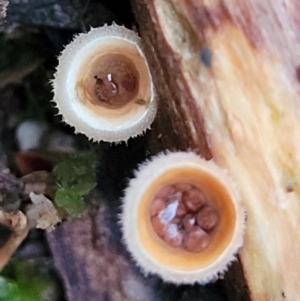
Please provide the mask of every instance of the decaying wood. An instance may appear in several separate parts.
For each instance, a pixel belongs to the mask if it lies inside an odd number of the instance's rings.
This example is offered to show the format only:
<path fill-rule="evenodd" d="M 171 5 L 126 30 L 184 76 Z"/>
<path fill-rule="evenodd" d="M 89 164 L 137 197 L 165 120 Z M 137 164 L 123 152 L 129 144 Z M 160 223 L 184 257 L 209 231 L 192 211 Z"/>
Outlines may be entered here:
<path fill-rule="evenodd" d="M 126 255 L 125 247 L 121 244 L 120 233 L 116 233 L 118 227 L 110 222 L 110 213 L 108 207 L 103 204 L 100 207 L 89 214 L 70 222 L 67 222 L 60 226 L 54 231 L 48 234 L 48 240 L 51 248 L 54 253 L 54 261 L 62 276 L 65 286 L 68 300 L 100 300 L 129 301 L 146 301 L 155 300 L 155 293 L 151 285 L 152 280 L 143 277 Z"/>
<path fill-rule="evenodd" d="M 212 153 L 213 159 L 221 166 L 227 169 L 239 188 L 243 203 L 247 211 L 247 221 L 244 245 L 240 253 L 241 264 L 251 300 L 261 301 L 274 300 L 299 300 L 300 256 L 299 224 L 300 218 L 300 193 L 299 180 L 300 176 L 299 137 L 298 132 L 300 120 L 299 100 L 300 92 L 300 60 L 299 1 L 217 0 L 212 1 L 190 0 L 132 0 L 133 6 L 142 37 L 148 50 L 148 55 L 164 110 L 172 121 L 174 131 L 180 134 L 181 147 L 192 147 L 208 159 Z M 169 134 L 161 126 L 162 140 L 167 147 L 169 142 L 164 140 Z M 245 300 L 234 295 L 231 300 Z"/>

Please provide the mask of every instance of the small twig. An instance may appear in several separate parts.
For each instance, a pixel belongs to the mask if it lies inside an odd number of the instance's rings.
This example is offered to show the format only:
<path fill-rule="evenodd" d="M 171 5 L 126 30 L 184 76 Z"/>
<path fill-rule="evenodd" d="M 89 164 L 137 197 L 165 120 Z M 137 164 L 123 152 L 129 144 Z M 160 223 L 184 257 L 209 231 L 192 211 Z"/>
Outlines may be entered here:
<path fill-rule="evenodd" d="M 8 213 L 0 209 L 0 223 L 9 228 L 12 232 L 11 236 L 2 248 L 0 248 L 0 272 L 10 259 L 12 255 L 26 237 L 29 231 L 29 227 L 27 224 L 27 219 L 25 215 L 20 211 L 13 213 Z"/>

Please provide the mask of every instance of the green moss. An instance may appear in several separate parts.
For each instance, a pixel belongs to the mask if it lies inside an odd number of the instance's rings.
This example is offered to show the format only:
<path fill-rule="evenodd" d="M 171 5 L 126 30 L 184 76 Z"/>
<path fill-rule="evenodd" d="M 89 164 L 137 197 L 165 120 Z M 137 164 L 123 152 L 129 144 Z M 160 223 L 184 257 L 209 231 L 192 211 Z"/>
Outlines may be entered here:
<path fill-rule="evenodd" d="M 58 188 L 55 195 L 54 201 L 56 205 L 63 208 L 67 212 L 70 217 L 77 217 L 84 209 L 83 197 L 89 193 L 96 185 L 96 155 L 94 150 L 89 150 L 91 151 L 78 152 L 67 157 L 55 166 L 53 172 L 58 183 Z"/>
<path fill-rule="evenodd" d="M 42 301 L 46 300 L 46 296 L 45 292 L 50 284 L 50 278 L 46 276 L 49 273 L 46 274 L 39 265 L 25 262 L 11 261 L 9 265 L 5 269 L 3 273 L 0 277 L 0 301 Z"/>
<path fill-rule="evenodd" d="M 21 301 L 21 293 L 19 288 L 16 282 L 6 277 L 0 276 L 0 300 L 5 301 Z"/>
<path fill-rule="evenodd" d="M 70 217 L 75 217 L 79 215 L 83 212 L 84 208 L 84 205 L 82 196 L 70 187 L 61 187 L 56 191 L 55 198 L 55 204 L 64 209 Z"/>

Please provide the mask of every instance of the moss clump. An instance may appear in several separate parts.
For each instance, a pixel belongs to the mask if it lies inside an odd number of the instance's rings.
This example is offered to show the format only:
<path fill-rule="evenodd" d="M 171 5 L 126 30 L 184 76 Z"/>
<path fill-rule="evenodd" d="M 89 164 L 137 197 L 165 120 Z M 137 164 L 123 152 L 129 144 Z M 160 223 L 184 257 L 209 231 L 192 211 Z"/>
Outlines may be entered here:
<path fill-rule="evenodd" d="M 52 280 L 46 267 L 37 264 L 20 261 L 13 260 L 4 270 L 0 278 L 0 301 L 48 301 L 47 291 L 49 290 L 52 285 Z"/>
<path fill-rule="evenodd" d="M 83 197 L 89 193 L 96 185 L 96 154 L 94 150 L 90 150 L 88 151 L 82 151 L 69 155 L 55 166 L 53 172 L 56 178 L 58 186 L 54 199 L 55 204 L 65 210 L 70 217 L 75 217 L 81 214 L 84 209 Z"/>

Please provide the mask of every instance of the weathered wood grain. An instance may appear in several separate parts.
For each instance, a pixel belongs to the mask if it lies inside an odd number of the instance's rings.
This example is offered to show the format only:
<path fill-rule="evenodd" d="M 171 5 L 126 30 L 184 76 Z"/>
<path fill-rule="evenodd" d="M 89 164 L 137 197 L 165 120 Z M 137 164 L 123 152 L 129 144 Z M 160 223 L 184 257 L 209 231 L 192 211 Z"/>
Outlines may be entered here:
<path fill-rule="evenodd" d="M 109 300 L 120 301 L 146 301 L 155 300 L 155 293 L 151 284 L 153 285 L 153 280 L 145 278 L 140 274 L 135 266 L 129 259 L 125 249 L 121 244 L 120 237 L 116 226 L 111 225 L 110 216 L 107 206 L 103 204 L 96 210 L 92 211 L 83 217 L 70 222 L 65 223 L 48 235 L 48 240 L 54 256 L 55 265 L 59 270 L 64 281 L 67 296 L 68 300 L 101 300 L 105 301 Z"/>

